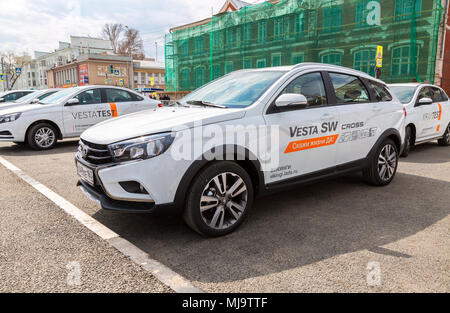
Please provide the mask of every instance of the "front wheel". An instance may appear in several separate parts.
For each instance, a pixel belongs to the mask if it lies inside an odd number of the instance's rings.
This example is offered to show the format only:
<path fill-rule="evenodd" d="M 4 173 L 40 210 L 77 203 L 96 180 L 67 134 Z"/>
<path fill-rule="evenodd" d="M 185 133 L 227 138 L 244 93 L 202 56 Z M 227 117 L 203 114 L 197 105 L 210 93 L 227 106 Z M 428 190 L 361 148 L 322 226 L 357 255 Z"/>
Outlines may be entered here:
<path fill-rule="evenodd" d="M 40 123 L 33 126 L 28 132 L 27 141 L 31 148 L 38 150 L 45 150 L 52 149 L 56 145 L 57 141 L 57 132 L 55 128 L 51 125 L 46 123 Z"/>
<path fill-rule="evenodd" d="M 184 212 L 184 220 L 192 229 L 204 236 L 215 237 L 225 235 L 235 230 L 245 219 L 253 203 L 253 186 L 249 175 L 242 167 L 233 162 L 224 161 L 212 163 L 203 169 L 194 179 L 189 193 L 187 197 L 186 206 Z"/>
<path fill-rule="evenodd" d="M 438 140 L 438 144 L 441 146 L 450 146 L 450 124 L 449 124 L 444 134 L 443 138 Z"/>
<path fill-rule="evenodd" d="M 378 186 L 384 186 L 389 184 L 393 179 L 396 173 L 398 164 L 398 149 L 395 143 L 390 139 L 385 139 L 378 148 L 375 153 L 370 159 L 368 168 L 363 171 L 363 174 L 367 182 L 373 185 Z"/>

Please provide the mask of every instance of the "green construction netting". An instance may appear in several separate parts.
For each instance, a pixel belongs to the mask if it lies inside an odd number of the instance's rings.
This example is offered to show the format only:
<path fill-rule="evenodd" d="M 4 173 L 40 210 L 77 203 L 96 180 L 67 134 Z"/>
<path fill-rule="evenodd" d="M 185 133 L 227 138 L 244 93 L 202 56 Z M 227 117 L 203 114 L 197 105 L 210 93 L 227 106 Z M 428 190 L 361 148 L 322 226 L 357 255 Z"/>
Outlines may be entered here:
<path fill-rule="evenodd" d="M 443 9 L 439 0 L 282 0 L 277 4 L 272 4 L 268 1 L 243 8 L 238 11 L 213 16 L 210 22 L 199 26 L 174 31 L 166 36 L 165 54 L 166 68 L 166 87 L 168 91 L 189 91 L 232 71 L 244 68 L 254 68 L 289 65 L 305 62 L 319 62 L 340 65 L 356 69 L 374 75 L 376 58 L 377 46 L 382 45 L 384 52 L 381 79 L 387 82 L 434 81 L 439 32 Z"/>

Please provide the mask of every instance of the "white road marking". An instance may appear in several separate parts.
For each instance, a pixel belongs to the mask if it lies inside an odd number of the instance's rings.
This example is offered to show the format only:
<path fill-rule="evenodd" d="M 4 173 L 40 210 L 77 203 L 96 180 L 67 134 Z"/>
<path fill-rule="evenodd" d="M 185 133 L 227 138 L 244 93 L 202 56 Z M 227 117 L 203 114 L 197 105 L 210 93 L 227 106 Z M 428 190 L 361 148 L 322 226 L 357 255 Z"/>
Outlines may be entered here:
<path fill-rule="evenodd" d="M 187 280 L 161 263 L 151 258 L 143 251 L 113 231 L 90 216 L 44 185 L 26 174 L 20 169 L 2 157 L 0 157 L 0 163 L 51 201 L 90 230 L 106 241 L 117 250 L 128 257 L 142 268 L 151 273 L 157 278 L 176 292 L 191 293 L 202 293 L 202 290 L 194 286 Z"/>

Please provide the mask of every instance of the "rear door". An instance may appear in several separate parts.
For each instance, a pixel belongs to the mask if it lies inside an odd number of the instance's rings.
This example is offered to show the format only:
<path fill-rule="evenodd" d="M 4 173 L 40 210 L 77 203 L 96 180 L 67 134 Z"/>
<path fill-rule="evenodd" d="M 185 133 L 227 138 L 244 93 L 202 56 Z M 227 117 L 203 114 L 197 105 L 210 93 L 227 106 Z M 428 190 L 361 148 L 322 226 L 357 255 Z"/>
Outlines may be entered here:
<path fill-rule="evenodd" d="M 416 141 L 421 141 L 433 138 L 438 136 L 438 129 L 439 121 L 441 118 L 441 108 L 442 106 L 438 100 L 438 99 L 434 93 L 432 87 L 426 86 L 420 89 L 416 100 L 415 109 L 418 113 L 418 122 L 416 126 L 418 128 L 416 131 Z M 433 103 L 429 104 L 419 104 L 419 100 L 423 98 L 428 98 L 432 99 Z"/>
<path fill-rule="evenodd" d="M 92 126 L 109 118 L 112 116 L 111 110 L 107 107 L 102 99 L 102 95 L 101 88 L 96 88 L 92 89 L 86 90 L 72 97 L 78 99 L 79 103 L 74 105 L 65 104 L 63 108 L 63 117 L 65 137 L 71 137 L 80 135 L 85 130 Z"/>
<path fill-rule="evenodd" d="M 120 116 L 131 113 L 139 111 L 138 102 L 134 100 L 133 95 L 129 92 L 125 90 L 112 88 L 104 88 L 107 106 L 108 105 L 112 111 L 116 112 L 114 116 Z"/>
<path fill-rule="evenodd" d="M 447 127 L 450 122 L 450 103 L 447 96 L 444 91 L 437 87 L 430 87 L 432 92 L 432 97 L 433 103 L 437 104 L 438 113 L 436 131 L 436 136 L 441 136 L 444 134 Z"/>

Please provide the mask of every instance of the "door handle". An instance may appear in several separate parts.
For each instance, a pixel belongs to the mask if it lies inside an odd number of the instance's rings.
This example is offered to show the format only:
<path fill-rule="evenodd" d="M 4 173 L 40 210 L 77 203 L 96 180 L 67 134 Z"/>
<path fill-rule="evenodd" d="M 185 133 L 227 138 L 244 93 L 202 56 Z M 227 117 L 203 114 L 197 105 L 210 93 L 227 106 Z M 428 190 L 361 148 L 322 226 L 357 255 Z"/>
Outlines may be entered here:
<path fill-rule="evenodd" d="M 335 117 L 332 115 L 327 113 L 323 115 L 322 114 L 321 120 L 325 121 L 329 121 L 334 119 Z"/>

